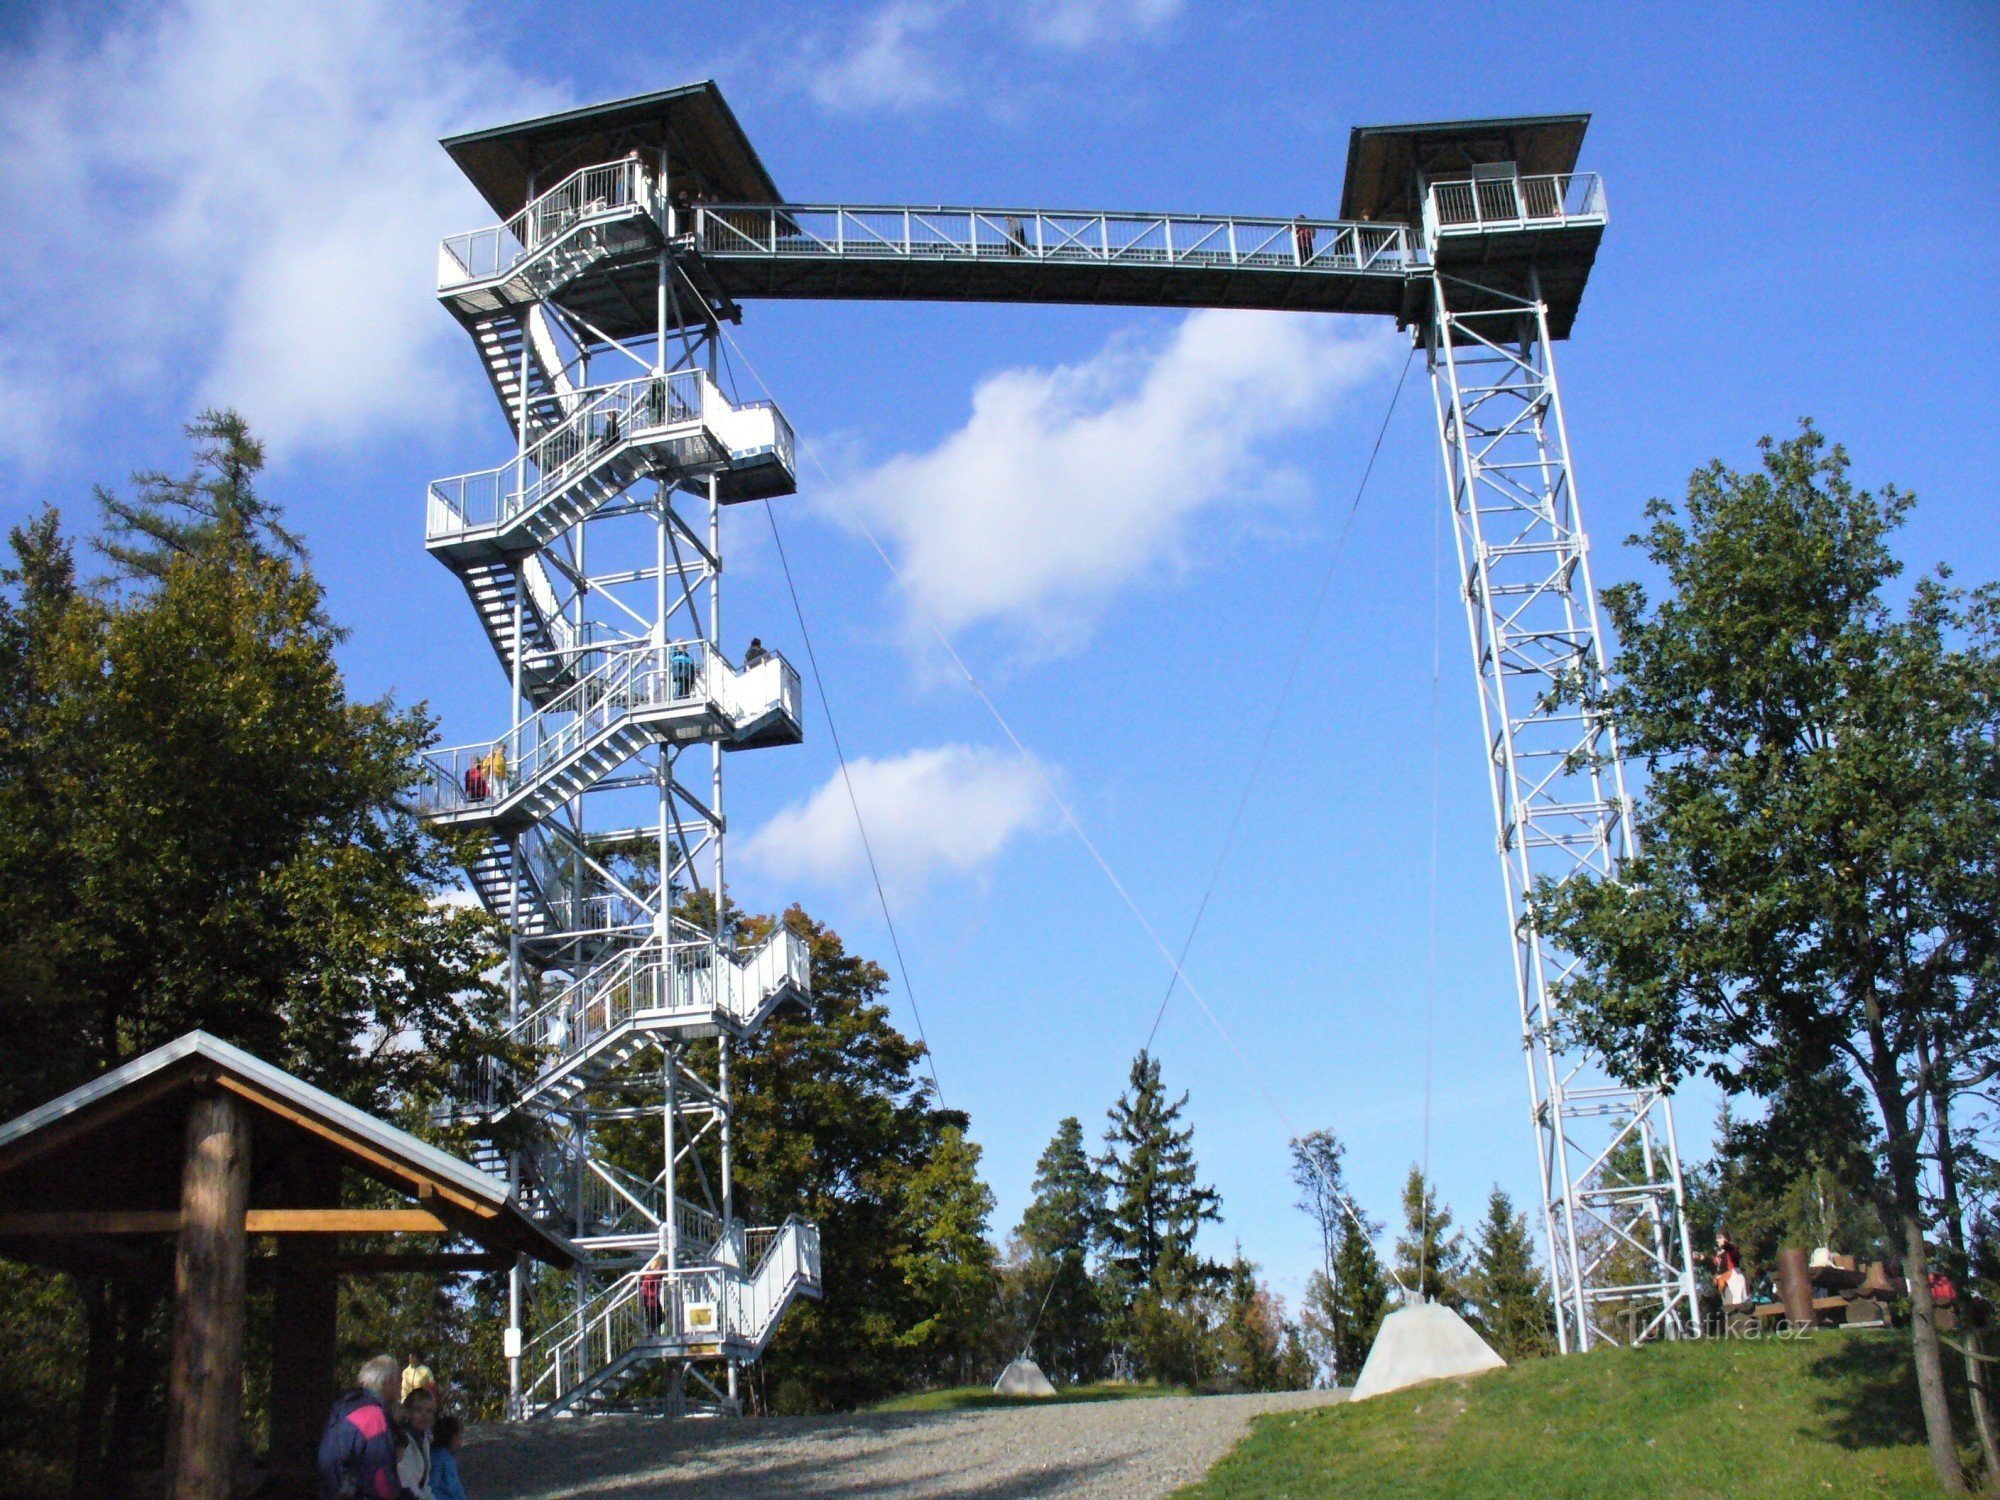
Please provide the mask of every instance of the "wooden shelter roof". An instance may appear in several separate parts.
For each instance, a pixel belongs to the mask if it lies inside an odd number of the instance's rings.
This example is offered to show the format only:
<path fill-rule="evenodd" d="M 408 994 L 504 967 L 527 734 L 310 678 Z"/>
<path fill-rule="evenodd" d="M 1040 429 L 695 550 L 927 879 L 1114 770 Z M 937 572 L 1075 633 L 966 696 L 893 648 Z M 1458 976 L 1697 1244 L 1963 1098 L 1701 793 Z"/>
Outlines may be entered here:
<path fill-rule="evenodd" d="M 158 1235 L 178 1227 L 188 1107 L 200 1095 L 220 1088 L 247 1102 L 254 1136 L 248 1230 L 254 1234 L 307 1228 L 357 1233 L 424 1231 L 465 1236 L 496 1255 L 524 1254 L 561 1267 L 575 1263 L 575 1248 L 531 1219 L 497 1178 L 219 1038 L 195 1030 L 0 1126 L 0 1255 L 48 1264 L 77 1265 L 116 1251 L 117 1234 Z M 339 1171 L 351 1169 L 419 1202 L 410 1210 L 339 1210 Z M 74 1217 L 75 1233 L 66 1233 L 64 1216 Z"/>

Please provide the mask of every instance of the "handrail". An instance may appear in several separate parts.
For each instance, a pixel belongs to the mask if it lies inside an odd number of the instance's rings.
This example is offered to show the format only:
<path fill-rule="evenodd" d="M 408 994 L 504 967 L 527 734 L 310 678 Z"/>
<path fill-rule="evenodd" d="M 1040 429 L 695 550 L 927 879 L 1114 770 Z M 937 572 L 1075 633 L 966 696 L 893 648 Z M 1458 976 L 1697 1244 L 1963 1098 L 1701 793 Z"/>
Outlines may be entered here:
<path fill-rule="evenodd" d="M 631 158 L 579 168 L 501 224 L 447 237 L 440 245 L 438 287 L 442 291 L 505 274 L 537 251 L 586 221 L 625 214 L 637 208 L 653 212 L 657 201 L 651 173 L 641 160 Z"/>
<path fill-rule="evenodd" d="M 529 1047 L 565 1062 L 582 1054 L 594 1042 L 639 1015 L 719 1010 L 738 1021 L 746 1020 L 786 983 L 804 992 L 810 985 L 810 951 L 798 936 L 782 926 L 756 948 L 738 956 L 722 955 L 722 982 L 718 987 L 709 949 L 692 945 L 671 946 L 663 963 L 659 943 L 651 942 L 628 949 L 581 975 L 553 997 L 512 1024 L 506 1033 L 509 1043 Z"/>
<path fill-rule="evenodd" d="M 1196 268 L 1283 269 L 1317 272 L 1404 274 L 1412 265 L 1408 233 L 1401 224 L 1185 214 L 1130 214 L 968 207 L 716 204 L 693 210 L 693 236 L 704 255 L 721 258 L 893 258 L 935 260 L 1122 263 Z"/>
<path fill-rule="evenodd" d="M 608 652 L 605 660 L 496 740 L 427 752 L 420 763 L 425 776 L 416 793 L 421 811 L 438 815 L 501 802 L 546 776 L 640 710 L 654 711 L 679 705 L 710 705 L 732 725 L 743 726 L 775 711 L 799 718 L 801 686 L 797 671 L 777 652 L 739 671 L 707 640 L 697 638 Z"/>
<path fill-rule="evenodd" d="M 1431 181 L 1426 194 L 1423 213 L 1426 244 L 1434 246 L 1440 238 L 1496 230 L 1558 227 L 1571 222 L 1605 223 L 1609 214 L 1601 179 L 1596 172 L 1523 176 L 1463 177 Z"/>
<path fill-rule="evenodd" d="M 636 1270 L 619 1278 L 538 1335 L 522 1349 L 521 1362 L 528 1375 L 522 1390 L 522 1408 L 532 1410 L 560 1401 L 643 1344 L 695 1334 L 717 1344 L 734 1339 L 760 1349 L 794 1291 L 821 1282 L 818 1227 L 795 1215 L 774 1229 L 744 1229 L 745 1241 L 754 1237 L 768 1247 L 749 1272 L 713 1263 Z M 686 1312 L 691 1302 L 714 1307 L 714 1326 L 693 1330 Z M 657 1296 L 644 1295 L 649 1279 Z"/>
<path fill-rule="evenodd" d="M 681 370 L 579 391 L 580 406 L 565 420 L 538 438 L 524 453 L 498 467 L 437 480 L 428 487 L 427 540 L 436 540 L 477 529 L 502 525 L 556 495 L 583 472 L 639 432 L 703 422 L 711 394 L 726 405 L 704 371 Z"/>

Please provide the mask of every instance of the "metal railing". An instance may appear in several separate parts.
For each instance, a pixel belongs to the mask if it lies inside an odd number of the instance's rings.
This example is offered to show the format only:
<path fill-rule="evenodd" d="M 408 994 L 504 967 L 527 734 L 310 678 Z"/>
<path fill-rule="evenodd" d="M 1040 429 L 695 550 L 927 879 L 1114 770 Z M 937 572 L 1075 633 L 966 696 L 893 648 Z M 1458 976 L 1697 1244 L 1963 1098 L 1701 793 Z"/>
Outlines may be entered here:
<path fill-rule="evenodd" d="M 1608 210 L 1600 177 L 1595 172 L 1432 181 L 1424 205 L 1425 243 L 1434 245 L 1440 237 L 1505 229 L 1549 228 L 1574 221 L 1605 222 Z"/>
<path fill-rule="evenodd" d="M 691 945 L 668 948 L 663 962 L 660 946 L 653 942 L 624 951 L 582 975 L 553 997 L 508 1028 L 508 1041 L 532 1048 L 554 1062 L 568 1062 L 635 1017 L 720 1013 L 738 1021 L 746 1020 L 787 985 L 802 993 L 810 987 L 810 957 L 806 943 L 788 929 L 781 928 L 756 949 L 712 963 L 713 948 Z"/>
<path fill-rule="evenodd" d="M 766 1250 L 749 1274 L 712 1264 L 635 1271 L 615 1281 L 525 1345 L 520 1359 L 526 1376 L 521 1391 L 520 1412 L 532 1412 L 560 1403 L 599 1378 L 601 1373 L 648 1347 L 664 1349 L 670 1341 L 739 1342 L 760 1350 L 779 1314 L 798 1289 L 820 1285 L 820 1251 L 817 1227 L 794 1216 L 774 1231 L 747 1230 L 744 1237 L 768 1236 Z M 713 1311 L 713 1324 L 697 1327 L 689 1315 L 691 1306 Z"/>
<path fill-rule="evenodd" d="M 548 778 L 626 721 L 678 706 L 710 707 L 728 724 L 742 728 L 776 713 L 797 721 L 802 697 L 799 673 L 777 652 L 739 672 L 707 640 L 697 639 L 611 651 L 602 663 L 496 740 L 426 752 L 416 798 L 420 811 L 437 816 L 499 804 Z"/>
<path fill-rule="evenodd" d="M 1092 262 L 1172 267 L 1404 273 L 1412 264 L 1407 231 L 1402 225 L 1323 220 L 1165 214 L 1062 213 L 1037 210 L 736 204 L 703 206 L 695 210 L 693 232 L 704 255 L 725 258 L 890 258 L 1003 263 L 1010 259 L 1047 263 Z"/>
<path fill-rule="evenodd" d="M 638 212 L 654 213 L 657 201 L 651 173 L 640 160 L 629 159 L 581 168 L 532 201 L 503 224 L 448 237 L 439 246 L 438 288 L 442 291 L 504 275 L 581 224 Z"/>
<path fill-rule="evenodd" d="M 581 391 L 579 409 L 512 460 L 495 468 L 438 480 L 429 486 L 426 535 L 431 542 L 502 525 L 556 496 L 635 434 L 702 423 L 712 394 L 718 406 L 728 405 L 702 371 L 683 370 Z"/>

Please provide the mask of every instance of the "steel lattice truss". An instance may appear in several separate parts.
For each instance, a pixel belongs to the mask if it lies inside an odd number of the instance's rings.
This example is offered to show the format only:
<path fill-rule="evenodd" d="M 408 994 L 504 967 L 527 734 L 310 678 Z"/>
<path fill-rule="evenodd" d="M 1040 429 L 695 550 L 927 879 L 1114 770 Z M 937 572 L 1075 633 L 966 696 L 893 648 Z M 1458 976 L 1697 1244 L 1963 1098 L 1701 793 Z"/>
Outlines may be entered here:
<path fill-rule="evenodd" d="M 1537 287 L 1525 299 L 1437 272 L 1433 275 L 1433 311 L 1425 337 L 1481 707 L 1509 916 L 1541 1181 L 1541 1207 L 1564 1351 L 1659 1336 L 1699 1335 L 1700 1322 L 1671 1105 L 1661 1089 L 1620 1087 L 1554 1046 L 1554 995 L 1577 962 L 1536 930 L 1527 900 L 1537 883 L 1611 877 L 1633 850 L 1632 819 L 1615 732 L 1601 713 L 1605 660 L 1547 326 Z"/>

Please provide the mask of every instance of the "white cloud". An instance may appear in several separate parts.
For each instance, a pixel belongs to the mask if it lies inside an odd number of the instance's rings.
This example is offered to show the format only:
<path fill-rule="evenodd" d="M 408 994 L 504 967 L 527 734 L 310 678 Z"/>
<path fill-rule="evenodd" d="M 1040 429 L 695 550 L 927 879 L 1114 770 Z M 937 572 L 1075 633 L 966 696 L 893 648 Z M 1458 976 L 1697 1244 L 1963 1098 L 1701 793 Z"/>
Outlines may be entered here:
<path fill-rule="evenodd" d="M 10 422 L 0 450 L 29 461 L 89 441 L 88 413 L 116 400 L 157 399 L 182 415 L 195 402 L 238 404 L 278 454 L 431 423 L 454 409 L 468 368 L 463 340 L 432 299 L 436 239 L 490 215 L 435 142 L 451 129 L 536 113 L 563 101 L 484 55 L 476 32 L 452 6 L 354 0 L 335 6 L 248 0 L 186 0 L 130 13 L 89 36 L 60 22 L 0 61 L 11 81 L 0 102 L 0 199 L 10 228 L 0 247 L 11 307 L 0 327 L 0 368 L 37 420 Z"/>
<path fill-rule="evenodd" d="M 807 90 L 819 105 L 835 112 L 850 113 L 883 109 L 907 110 L 946 101 L 959 92 L 955 81 L 927 43 L 954 6 L 951 0 L 889 0 L 860 23 L 853 45 L 828 57 L 823 44 L 809 49 L 802 62 Z"/>
<path fill-rule="evenodd" d="M 893 897 L 912 898 L 940 878 L 968 878 L 982 873 L 1016 837 L 1046 825 L 1049 811 L 1047 793 L 1039 772 L 1019 756 L 989 748 L 954 744 L 913 751 L 892 759 L 859 758 L 848 762 L 854 790 L 882 876 Z M 866 888 L 867 859 L 845 786 L 837 773 L 804 800 L 783 810 L 737 845 L 738 856 L 777 881 L 808 881 L 823 887 Z"/>
<path fill-rule="evenodd" d="M 1020 15 L 1030 37 L 1041 44 L 1068 50 L 1081 50 L 1107 43 L 1157 35 L 1182 12 L 1184 0 L 1028 0 Z"/>
<path fill-rule="evenodd" d="M 1194 526 L 1219 521 L 1285 486 L 1301 483 L 1275 441 L 1323 421 L 1336 397 L 1380 370 L 1395 343 L 1382 331 L 1354 332 L 1340 319 L 1314 315 L 1201 311 L 1189 316 L 1161 343 L 1120 337 L 1077 366 L 1001 371 L 978 383 L 967 423 L 926 453 L 903 454 L 844 479 L 834 497 L 836 515 L 850 507 L 888 534 L 917 606 L 947 629 L 994 621 L 1010 628 L 1017 648 L 1057 650 L 1073 646 L 1114 591 L 1182 561 Z"/>

